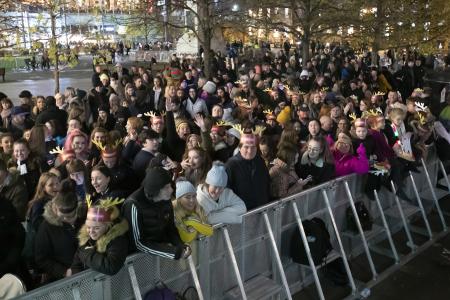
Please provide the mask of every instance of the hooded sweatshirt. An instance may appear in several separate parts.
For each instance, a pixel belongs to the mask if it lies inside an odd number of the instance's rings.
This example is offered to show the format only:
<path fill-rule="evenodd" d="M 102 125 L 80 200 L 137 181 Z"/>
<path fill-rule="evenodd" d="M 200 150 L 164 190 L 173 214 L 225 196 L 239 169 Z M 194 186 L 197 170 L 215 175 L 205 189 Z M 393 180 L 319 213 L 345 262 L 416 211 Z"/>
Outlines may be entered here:
<path fill-rule="evenodd" d="M 369 169 L 369 162 L 367 158 L 363 144 L 360 144 L 357 150 L 358 157 L 354 156 L 350 153 L 346 154 L 342 154 L 340 151 L 336 150 L 333 151 L 333 154 L 335 162 L 336 177 L 344 176 L 352 173 L 363 174 L 368 173 Z"/>

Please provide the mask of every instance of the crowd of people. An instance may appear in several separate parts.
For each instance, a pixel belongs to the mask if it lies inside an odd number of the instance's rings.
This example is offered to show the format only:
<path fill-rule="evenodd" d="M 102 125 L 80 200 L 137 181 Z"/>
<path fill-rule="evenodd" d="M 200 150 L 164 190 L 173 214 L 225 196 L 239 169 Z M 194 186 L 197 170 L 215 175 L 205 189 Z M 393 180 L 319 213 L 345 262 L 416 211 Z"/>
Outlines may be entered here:
<path fill-rule="evenodd" d="M 429 146 L 434 142 L 443 160 L 450 154 L 450 96 L 444 93 L 441 103 L 432 103 L 430 91 L 423 85 L 422 57 L 410 54 L 403 68 L 396 72 L 368 64 L 367 60 L 339 47 L 329 48 L 322 47 L 302 67 L 295 53 L 266 53 L 262 58 L 235 69 L 219 54 L 213 56 L 213 74 L 211 78 L 204 77 L 201 67 L 194 62 L 173 57 L 165 70 L 154 75 L 143 66 L 132 66 L 128 69 L 118 63 L 113 73 L 96 65 L 90 92 L 68 87 L 64 92 L 49 96 L 34 96 L 26 89 L 19 94 L 20 103 L 14 106 L 8 95 L 0 93 L 1 112 L 0 155 L 0 235 L 7 243 L 1 248 L 0 277 L 8 273 L 17 275 L 29 289 L 66 277 L 89 268 L 111 276 L 121 270 L 127 255 L 137 251 L 172 259 L 184 259 L 191 255 L 190 243 L 200 236 L 213 236 L 213 225 L 218 223 L 239 224 L 247 211 L 299 192 L 337 177 L 355 173 L 364 175 L 366 196 L 373 200 L 373 190 L 389 185 L 390 179 L 396 183 L 398 196 L 408 201 L 404 188 L 408 171 L 419 172 L 420 159 L 427 157 Z"/>

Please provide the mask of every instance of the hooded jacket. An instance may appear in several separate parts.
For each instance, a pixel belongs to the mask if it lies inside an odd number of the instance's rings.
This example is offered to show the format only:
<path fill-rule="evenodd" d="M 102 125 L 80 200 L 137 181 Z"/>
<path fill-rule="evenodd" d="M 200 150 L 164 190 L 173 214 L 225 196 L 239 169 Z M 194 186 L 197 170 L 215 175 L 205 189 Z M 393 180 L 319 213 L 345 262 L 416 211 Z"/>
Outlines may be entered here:
<path fill-rule="evenodd" d="M 199 204 L 203 209 L 208 218 L 208 222 L 212 224 L 225 223 L 227 224 L 240 223 L 242 222 L 242 214 L 246 213 L 247 210 L 244 202 L 229 188 L 225 188 L 219 197 L 217 201 L 212 199 L 207 191 L 205 184 L 200 184 L 197 188 L 197 200 Z"/>
<path fill-rule="evenodd" d="M 48 277 L 48 282 L 54 281 L 63 278 L 72 264 L 74 255 L 78 247 L 77 234 L 84 221 L 84 215 L 79 205 L 77 211 L 78 218 L 73 225 L 62 222 L 58 216 L 54 212 L 52 206 L 52 202 L 48 202 L 45 207 L 44 215 L 44 220 L 40 226 L 35 239 L 35 260 L 36 264 Z"/>
<path fill-rule="evenodd" d="M 16 210 L 20 220 L 23 221 L 26 213 L 28 200 L 29 196 L 28 189 L 23 179 L 17 171 L 10 171 L 8 176 L 5 180 L 3 186 L 0 186 L 0 194 L 6 199 L 12 203 Z"/>
<path fill-rule="evenodd" d="M 130 225 L 131 229 L 130 240 L 130 248 L 131 252 L 139 251 L 156 255 L 166 258 L 175 259 L 179 259 L 183 251 L 184 245 L 181 240 L 174 222 L 174 212 L 172 206 L 171 201 L 161 201 L 155 202 L 151 199 L 147 198 L 144 192 L 144 188 L 141 187 L 128 197 L 122 208 L 123 215 Z"/>
<path fill-rule="evenodd" d="M 113 225 L 104 235 L 95 241 L 90 238 L 85 224 L 81 229 L 78 236 L 79 242 L 79 247 L 75 255 L 71 268 L 73 274 L 77 273 L 89 268 L 101 273 L 109 275 L 113 275 L 120 271 L 126 259 L 128 252 L 128 238 L 127 234 L 129 227 L 126 220 L 123 220 Z"/>

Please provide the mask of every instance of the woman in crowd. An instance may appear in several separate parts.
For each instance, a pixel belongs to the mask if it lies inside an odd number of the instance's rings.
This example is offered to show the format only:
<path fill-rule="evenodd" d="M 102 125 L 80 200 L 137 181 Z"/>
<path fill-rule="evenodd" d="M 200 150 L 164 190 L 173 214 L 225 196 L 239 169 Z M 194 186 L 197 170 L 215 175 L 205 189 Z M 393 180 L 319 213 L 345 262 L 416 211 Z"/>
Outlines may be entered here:
<path fill-rule="evenodd" d="M 227 188 L 228 179 L 225 168 L 225 165 L 221 162 L 217 161 L 213 163 L 212 167 L 208 172 L 204 183 L 199 185 L 197 188 L 197 198 L 200 205 L 203 209 L 208 219 L 208 222 L 212 224 L 223 223 L 242 223 L 242 216 L 247 210 L 245 204 L 231 189 Z"/>
<path fill-rule="evenodd" d="M 44 214 L 44 220 L 41 224 L 37 233 L 35 243 L 35 259 L 37 266 L 43 273 L 42 281 L 48 283 L 71 275 L 70 268 L 72 264 L 74 255 L 78 247 L 77 236 L 79 230 L 83 224 L 86 216 L 86 212 L 82 210 L 79 204 L 70 181 L 66 181 L 62 183 L 60 192 L 49 202 L 45 205 Z"/>
<path fill-rule="evenodd" d="M 351 138 L 344 133 L 340 133 L 337 140 L 335 144 L 333 145 L 334 141 L 330 140 L 334 147 L 332 151 L 334 158 L 335 167 L 336 171 L 336 176 L 338 177 L 346 175 L 353 173 L 362 174 L 368 173 L 369 169 L 369 162 L 366 153 L 365 148 L 363 144 L 361 144 L 356 151 L 357 156 L 353 155 L 353 148 Z"/>
<path fill-rule="evenodd" d="M 206 215 L 202 207 L 198 204 L 197 199 L 196 190 L 192 183 L 186 180 L 180 178 L 176 184 L 176 199 L 172 202 L 174 210 L 175 224 L 178 230 L 181 240 L 185 243 L 191 243 L 198 235 L 211 236 L 213 232 L 212 226 L 208 224 Z"/>
<path fill-rule="evenodd" d="M 33 198 L 28 204 L 27 220 L 31 223 L 31 225 L 36 232 L 43 220 L 44 206 L 49 202 L 56 196 L 60 189 L 60 181 L 57 176 L 49 172 L 45 172 L 41 174 L 36 190 L 36 192 Z"/>
<path fill-rule="evenodd" d="M 185 159 L 181 162 L 181 166 L 183 169 L 183 176 L 195 186 L 197 186 L 205 180 L 207 173 L 211 166 L 210 158 L 209 157 L 205 150 L 199 147 L 195 147 L 195 148 L 188 150 L 185 156 Z"/>
<path fill-rule="evenodd" d="M 304 179 L 309 177 L 310 181 L 307 184 L 308 187 L 320 184 L 330 180 L 335 177 L 335 167 L 332 155 L 325 138 L 320 136 L 312 137 L 307 143 L 305 151 L 295 166 L 295 169 L 298 177 Z"/>
<path fill-rule="evenodd" d="M 109 275 L 115 275 L 122 267 L 126 259 L 128 252 L 128 238 L 127 234 L 129 227 L 127 221 L 121 218 L 119 209 L 115 206 L 119 203 L 112 200 L 105 200 L 100 201 L 98 205 L 94 205 L 88 208 L 86 222 L 81 228 L 78 236 L 79 246 L 76 252 L 69 272 L 73 274 L 77 273 L 89 268 L 101 273 Z"/>

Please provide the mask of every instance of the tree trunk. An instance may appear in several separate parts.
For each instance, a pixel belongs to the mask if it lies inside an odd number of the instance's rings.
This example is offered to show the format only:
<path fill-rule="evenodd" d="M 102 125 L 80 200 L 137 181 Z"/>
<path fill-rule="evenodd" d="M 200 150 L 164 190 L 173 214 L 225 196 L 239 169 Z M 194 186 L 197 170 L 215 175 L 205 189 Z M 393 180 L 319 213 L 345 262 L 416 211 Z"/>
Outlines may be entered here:
<path fill-rule="evenodd" d="M 59 75 L 59 52 L 56 33 L 56 15 L 52 14 L 51 17 L 51 29 L 52 35 L 51 40 L 50 47 L 54 47 L 55 56 L 54 61 L 55 68 L 54 70 L 55 90 L 55 94 L 59 92 L 60 88 Z"/>
<path fill-rule="evenodd" d="M 306 66 L 306 62 L 310 59 L 310 37 L 308 32 L 307 34 L 305 30 L 305 34 L 304 34 L 301 39 L 302 41 L 302 66 Z"/>
<path fill-rule="evenodd" d="M 211 54 L 210 56 L 211 48 L 211 42 L 213 34 L 213 28 L 211 24 L 212 22 L 210 13 L 209 8 L 209 4 L 208 0 L 201 0 L 197 2 L 197 7 L 199 19 L 199 31 L 198 33 L 199 37 L 199 41 L 202 46 L 204 51 L 203 56 L 204 69 L 205 77 L 210 81 L 212 73 L 211 58 Z"/>
<path fill-rule="evenodd" d="M 205 77 L 209 80 L 211 80 L 212 76 L 212 71 L 211 73 L 212 68 L 211 61 L 211 36 L 209 33 L 205 33 L 204 36 L 204 40 L 202 44 L 204 51 L 203 56 L 204 54 L 203 60 L 204 58 L 204 69 Z"/>
<path fill-rule="evenodd" d="M 380 50 L 382 42 L 385 23 L 383 6 L 382 4 L 382 0 L 377 0 L 377 5 L 376 18 L 374 30 L 374 37 L 372 47 L 372 65 L 378 66 L 378 51 Z"/>

